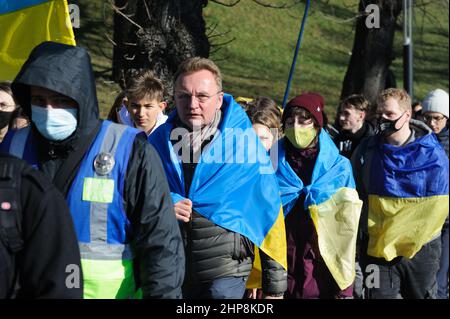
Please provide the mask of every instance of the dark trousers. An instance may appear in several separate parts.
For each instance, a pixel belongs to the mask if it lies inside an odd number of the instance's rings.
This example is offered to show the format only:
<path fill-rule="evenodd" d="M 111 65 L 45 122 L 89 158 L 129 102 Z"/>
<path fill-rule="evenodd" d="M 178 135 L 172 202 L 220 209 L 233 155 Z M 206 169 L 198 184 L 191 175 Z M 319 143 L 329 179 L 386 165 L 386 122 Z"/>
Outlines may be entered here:
<path fill-rule="evenodd" d="M 423 246 L 421 250 L 411 259 L 399 257 L 389 262 L 381 258 L 376 258 L 369 256 L 365 256 L 363 269 L 377 269 L 371 273 L 364 272 L 366 297 L 369 299 L 398 299 L 402 298 L 409 299 L 435 299 L 437 292 L 436 275 L 438 270 L 441 253 L 441 240 L 438 238 Z"/>
<path fill-rule="evenodd" d="M 246 283 L 248 277 L 225 277 L 216 279 L 211 282 L 207 283 L 191 284 L 183 287 L 183 298 L 186 299 L 242 299 L 244 295 L 245 291 Z"/>
<path fill-rule="evenodd" d="M 449 225 L 447 224 L 442 228 L 441 240 L 442 250 L 440 262 L 440 266 L 437 275 L 437 299 L 448 299 L 448 287 L 449 259 Z"/>

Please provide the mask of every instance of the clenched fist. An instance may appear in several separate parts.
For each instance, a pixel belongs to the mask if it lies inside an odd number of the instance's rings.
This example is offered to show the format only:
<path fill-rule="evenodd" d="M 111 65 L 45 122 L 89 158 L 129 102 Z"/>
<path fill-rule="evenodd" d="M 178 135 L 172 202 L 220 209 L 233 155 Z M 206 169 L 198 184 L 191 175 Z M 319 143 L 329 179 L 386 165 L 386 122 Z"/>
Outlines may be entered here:
<path fill-rule="evenodd" d="M 181 221 L 184 222 L 189 222 L 192 212 L 192 201 L 189 199 L 184 199 L 174 204 L 174 208 L 176 216 L 176 219 Z"/>

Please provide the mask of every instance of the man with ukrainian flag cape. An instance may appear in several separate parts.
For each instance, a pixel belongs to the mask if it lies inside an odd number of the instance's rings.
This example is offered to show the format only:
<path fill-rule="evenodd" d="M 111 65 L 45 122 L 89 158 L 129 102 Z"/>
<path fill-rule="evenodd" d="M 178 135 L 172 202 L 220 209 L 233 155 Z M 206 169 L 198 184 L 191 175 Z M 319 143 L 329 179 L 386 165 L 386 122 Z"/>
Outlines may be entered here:
<path fill-rule="evenodd" d="M 246 281 L 252 268 L 253 244 L 261 249 L 263 291 L 267 297 L 282 297 L 286 287 L 286 251 L 284 225 L 278 186 L 269 156 L 258 139 L 246 114 L 230 95 L 222 93 L 222 87 L 220 70 L 210 59 L 192 58 L 183 62 L 175 76 L 174 94 L 177 109 L 169 115 L 167 122 L 157 129 L 149 138 L 161 157 L 175 204 L 175 210 L 185 242 L 186 260 L 186 271 L 183 293 L 183 298 L 243 298 Z"/>
<path fill-rule="evenodd" d="M 305 93 L 292 99 L 287 105 L 283 113 L 282 123 L 286 137 L 280 140 L 278 146 L 279 153 L 277 175 L 281 193 L 286 226 L 288 253 L 288 289 L 285 297 L 302 299 L 319 298 L 343 298 L 352 296 L 352 287 L 355 277 L 355 257 L 357 232 L 362 203 L 356 191 L 350 161 L 342 156 L 327 133 L 323 129 L 323 113 L 324 101 L 321 95 L 314 93 Z"/>
<path fill-rule="evenodd" d="M 444 150 L 429 128 L 423 123 L 411 119 L 411 99 L 403 89 L 387 89 L 381 93 L 378 99 L 377 111 L 379 122 L 379 135 L 370 138 L 358 148 L 352 158 L 358 189 L 364 201 L 364 217 L 362 225 L 363 238 L 362 265 L 377 265 L 379 273 L 379 281 L 375 287 L 366 287 L 369 298 L 393 299 L 398 297 L 419 299 L 435 298 L 436 274 L 439 266 L 440 248 L 440 232 L 449 210 L 448 193 L 448 170 L 449 162 Z"/>

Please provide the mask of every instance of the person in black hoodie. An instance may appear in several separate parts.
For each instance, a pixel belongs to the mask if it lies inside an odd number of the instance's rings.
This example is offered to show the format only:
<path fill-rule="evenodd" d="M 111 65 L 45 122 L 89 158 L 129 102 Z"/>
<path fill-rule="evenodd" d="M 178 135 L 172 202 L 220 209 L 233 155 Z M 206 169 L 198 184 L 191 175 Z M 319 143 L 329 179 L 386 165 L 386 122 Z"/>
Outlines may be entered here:
<path fill-rule="evenodd" d="M 139 297 L 141 292 L 144 298 L 181 298 L 181 286 L 184 276 L 184 253 L 179 229 L 176 221 L 169 189 L 159 156 L 139 131 L 133 128 L 100 120 L 94 78 L 89 56 L 85 49 L 52 42 L 45 42 L 35 47 L 12 84 L 12 90 L 32 122 L 31 128 L 9 133 L 2 144 L 4 150 L 23 158 L 49 176 L 66 197 L 73 219 L 80 249 L 84 280 L 84 298 L 122 298 Z"/>
<path fill-rule="evenodd" d="M 68 207 L 61 194 L 42 173 L 34 170 L 23 161 L 9 156 L 0 156 L 0 299 L 11 298 L 82 298 L 83 290 L 81 273 L 80 256 L 76 236 Z"/>
<path fill-rule="evenodd" d="M 374 129 L 370 122 L 365 121 L 369 107 L 369 103 L 363 95 L 359 95 L 353 94 L 341 101 L 336 118 L 336 122 L 337 130 L 333 133 L 330 134 L 339 150 L 340 154 L 350 159 L 354 150 L 364 138 L 374 135 Z"/>

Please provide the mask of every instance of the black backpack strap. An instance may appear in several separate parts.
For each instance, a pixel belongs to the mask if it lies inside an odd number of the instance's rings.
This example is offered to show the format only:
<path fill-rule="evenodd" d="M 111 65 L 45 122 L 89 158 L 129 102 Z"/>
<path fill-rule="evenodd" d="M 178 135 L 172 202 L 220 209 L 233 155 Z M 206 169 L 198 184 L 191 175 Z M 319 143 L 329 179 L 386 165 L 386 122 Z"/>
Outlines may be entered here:
<path fill-rule="evenodd" d="M 102 121 L 100 120 L 87 138 L 81 140 L 79 147 L 76 151 L 70 153 L 68 157 L 66 158 L 56 174 L 53 182 L 56 187 L 61 191 L 64 196 L 66 196 L 70 186 L 78 171 L 78 169 L 85 154 L 87 152 L 98 133 L 102 125 Z"/>
<path fill-rule="evenodd" d="M 25 163 L 14 158 L 2 156 L 0 162 L 0 238 L 4 244 L 12 253 L 16 253 L 22 249 L 24 244 L 22 237 L 22 218 L 20 200 L 20 187 L 22 172 L 25 167 Z"/>

